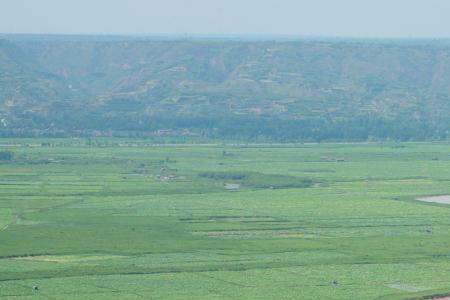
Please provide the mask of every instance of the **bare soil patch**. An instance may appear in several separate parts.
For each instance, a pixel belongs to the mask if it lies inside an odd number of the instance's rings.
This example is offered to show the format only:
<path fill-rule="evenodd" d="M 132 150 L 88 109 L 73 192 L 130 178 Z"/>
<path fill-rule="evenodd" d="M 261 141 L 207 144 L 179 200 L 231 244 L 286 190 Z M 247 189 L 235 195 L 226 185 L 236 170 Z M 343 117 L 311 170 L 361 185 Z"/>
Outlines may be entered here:
<path fill-rule="evenodd" d="M 415 200 L 426 202 L 435 203 L 446 204 L 450 204 L 450 195 L 443 195 L 441 196 L 420 197 Z"/>

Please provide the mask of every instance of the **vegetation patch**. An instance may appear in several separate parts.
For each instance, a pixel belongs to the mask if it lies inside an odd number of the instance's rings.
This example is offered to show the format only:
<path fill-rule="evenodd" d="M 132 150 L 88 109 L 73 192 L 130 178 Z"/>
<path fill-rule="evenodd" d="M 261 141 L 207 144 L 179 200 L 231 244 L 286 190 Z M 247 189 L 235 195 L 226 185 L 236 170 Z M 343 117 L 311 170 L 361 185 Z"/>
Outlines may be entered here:
<path fill-rule="evenodd" d="M 412 284 L 401 283 L 397 283 L 395 284 L 391 284 L 387 285 L 388 287 L 399 290 L 410 292 L 418 292 L 423 291 L 431 289 L 429 288 L 416 286 Z"/>
<path fill-rule="evenodd" d="M 232 184 L 238 184 L 245 187 L 252 188 L 267 188 L 276 189 L 299 188 L 305 188 L 312 187 L 314 183 L 311 179 L 300 178 L 293 176 L 281 175 L 267 174 L 256 172 L 199 172 L 199 177 L 211 179 L 218 181 L 227 181 L 224 186 L 229 186 Z M 228 181 L 232 181 L 234 183 L 228 183 Z"/>
<path fill-rule="evenodd" d="M 113 255 L 90 255 L 92 256 L 84 255 L 85 256 L 79 255 L 40 255 L 36 256 L 25 256 L 12 258 L 16 260 L 32 261 L 53 262 L 60 263 L 83 262 L 92 261 L 127 258 L 125 256 Z"/>

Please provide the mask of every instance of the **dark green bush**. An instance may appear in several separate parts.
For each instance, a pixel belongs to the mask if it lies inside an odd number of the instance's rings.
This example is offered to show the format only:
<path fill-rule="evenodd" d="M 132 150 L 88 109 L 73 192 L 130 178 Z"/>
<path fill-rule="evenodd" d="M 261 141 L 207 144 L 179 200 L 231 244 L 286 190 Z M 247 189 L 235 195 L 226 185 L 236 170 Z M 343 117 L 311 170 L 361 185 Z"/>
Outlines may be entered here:
<path fill-rule="evenodd" d="M 199 177 L 207 178 L 216 180 L 221 181 L 230 181 L 238 183 L 245 187 L 258 188 L 271 188 L 275 189 L 286 188 L 304 188 L 313 186 L 313 180 L 304 178 L 299 178 L 294 176 L 267 174 L 255 172 L 199 172 Z"/>
<path fill-rule="evenodd" d="M 0 161 L 8 161 L 12 160 L 14 156 L 13 152 L 9 151 L 0 151 Z"/>

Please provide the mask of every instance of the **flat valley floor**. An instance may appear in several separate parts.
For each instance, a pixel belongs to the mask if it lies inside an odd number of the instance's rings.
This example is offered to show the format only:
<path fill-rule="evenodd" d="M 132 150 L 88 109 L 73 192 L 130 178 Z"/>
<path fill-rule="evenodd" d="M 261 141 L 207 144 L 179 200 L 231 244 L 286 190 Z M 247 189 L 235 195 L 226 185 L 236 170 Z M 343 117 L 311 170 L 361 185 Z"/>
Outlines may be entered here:
<path fill-rule="evenodd" d="M 0 162 L 0 300 L 93 299 L 209 300 L 230 299 L 413 299 L 450 292 L 450 205 L 416 200 L 427 196 L 450 195 L 450 147 L 448 143 L 273 145 L 249 145 L 243 146 L 205 145 L 153 146 L 144 140 L 22 139 L 2 139 L 0 149 L 14 153 L 13 160 Z"/>

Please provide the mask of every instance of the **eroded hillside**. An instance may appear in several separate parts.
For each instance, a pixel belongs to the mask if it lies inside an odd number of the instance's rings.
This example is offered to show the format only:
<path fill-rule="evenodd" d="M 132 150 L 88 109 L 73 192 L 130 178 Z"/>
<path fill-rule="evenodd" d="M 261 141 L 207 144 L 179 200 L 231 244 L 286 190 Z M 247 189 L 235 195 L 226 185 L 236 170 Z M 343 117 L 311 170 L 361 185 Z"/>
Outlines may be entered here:
<path fill-rule="evenodd" d="M 354 41 L 282 41 L 158 40 L 130 38 L 64 38 L 3 36 L 0 42 L 0 116 L 1 135 L 87 135 L 94 134 L 149 135 L 160 133 L 178 135 L 186 133 L 211 137 L 289 140 L 357 139 L 364 140 L 369 138 L 420 139 L 444 138 L 448 136 L 450 104 L 450 47 L 446 42 Z"/>

